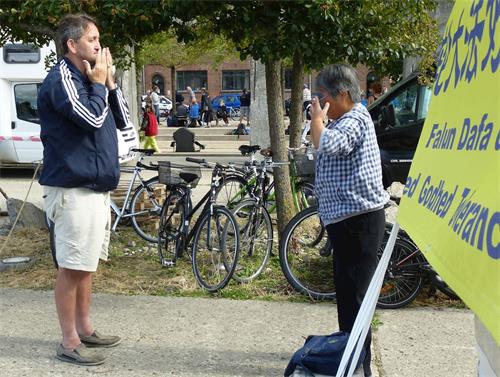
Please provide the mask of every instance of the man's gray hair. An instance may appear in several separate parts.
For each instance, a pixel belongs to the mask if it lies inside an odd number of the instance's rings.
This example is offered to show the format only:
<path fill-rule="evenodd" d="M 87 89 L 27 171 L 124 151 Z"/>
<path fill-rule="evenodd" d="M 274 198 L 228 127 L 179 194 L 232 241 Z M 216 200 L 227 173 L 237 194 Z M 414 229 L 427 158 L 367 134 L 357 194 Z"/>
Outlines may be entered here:
<path fill-rule="evenodd" d="M 344 64 L 335 64 L 323 68 L 316 78 L 316 86 L 325 90 L 333 97 L 335 97 L 342 91 L 346 91 L 349 93 L 351 100 L 355 103 L 361 102 L 361 92 L 358 78 L 355 70 L 351 66 Z"/>
<path fill-rule="evenodd" d="M 93 24 L 97 26 L 97 22 L 93 18 L 86 14 L 81 13 L 79 14 L 72 14 L 64 16 L 59 22 L 56 37 L 56 42 L 59 48 L 64 54 L 68 53 L 67 41 L 70 39 L 77 41 L 81 38 L 89 24 Z"/>

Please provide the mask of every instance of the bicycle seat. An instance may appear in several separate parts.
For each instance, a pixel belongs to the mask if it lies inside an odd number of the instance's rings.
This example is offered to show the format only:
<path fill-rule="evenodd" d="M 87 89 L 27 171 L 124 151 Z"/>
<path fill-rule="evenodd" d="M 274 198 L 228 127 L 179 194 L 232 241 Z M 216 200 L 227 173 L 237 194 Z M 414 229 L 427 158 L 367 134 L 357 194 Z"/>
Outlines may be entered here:
<path fill-rule="evenodd" d="M 134 152 L 144 153 L 146 155 L 150 156 L 154 154 L 155 152 L 155 150 L 153 149 L 141 149 L 135 148 L 130 150 Z"/>
<path fill-rule="evenodd" d="M 187 183 L 190 183 L 198 179 L 199 177 L 198 175 L 194 173 L 184 172 L 180 172 L 179 175 L 179 177 Z"/>
<path fill-rule="evenodd" d="M 273 153 L 271 149 L 269 148 L 267 148 L 262 150 L 261 149 L 260 154 L 266 157 L 272 157 L 273 155 Z"/>
<path fill-rule="evenodd" d="M 261 149 L 262 148 L 258 145 L 241 145 L 239 148 L 241 154 L 245 156 L 255 152 Z"/>

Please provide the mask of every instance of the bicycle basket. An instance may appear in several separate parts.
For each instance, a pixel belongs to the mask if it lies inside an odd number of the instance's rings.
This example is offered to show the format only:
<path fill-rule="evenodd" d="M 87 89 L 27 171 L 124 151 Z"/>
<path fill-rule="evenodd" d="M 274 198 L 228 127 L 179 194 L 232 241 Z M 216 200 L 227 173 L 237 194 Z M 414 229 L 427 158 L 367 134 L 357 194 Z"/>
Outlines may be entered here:
<path fill-rule="evenodd" d="M 192 188 L 196 187 L 201 177 L 201 171 L 200 167 L 196 166 L 191 166 L 175 165 L 168 161 L 158 161 L 159 182 L 166 185 L 176 185 L 185 184 L 185 182 L 180 176 L 181 171 L 182 172 L 195 174 L 199 177 L 189 184 Z"/>
<path fill-rule="evenodd" d="M 316 157 L 315 153 L 311 154 L 300 153 L 296 153 L 293 157 L 294 162 L 295 166 L 296 175 L 300 177 L 314 177 L 315 173 L 315 167 Z"/>

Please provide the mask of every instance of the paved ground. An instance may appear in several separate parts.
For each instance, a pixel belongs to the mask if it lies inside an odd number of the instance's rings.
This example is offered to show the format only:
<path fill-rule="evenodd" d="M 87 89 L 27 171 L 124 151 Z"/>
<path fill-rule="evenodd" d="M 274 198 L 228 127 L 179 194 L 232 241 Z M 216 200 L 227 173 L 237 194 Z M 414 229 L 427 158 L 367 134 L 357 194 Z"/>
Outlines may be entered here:
<path fill-rule="evenodd" d="M 116 348 L 105 350 L 109 360 L 101 366 L 84 368 L 59 362 L 54 356 L 59 334 L 52 293 L 24 290 L 0 289 L 0 375 L 9 377 L 82 376 L 97 375 L 110 377 L 175 376 L 187 377 L 192 376 L 281 376 L 291 355 L 303 342 L 303 338 L 310 334 L 325 334 L 336 330 L 336 310 L 333 304 L 307 304 L 168 297 L 95 295 L 92 312 L 96 325 L 100 331 L 120 334 L 124 342 Z M 381 323 L 374 337 L 374 376 L 407 377 L 475 377 L 476 358 L 474 349 L 473 314 L 467 310 L 401 309 L 392 311 L 378 311 L 377 316 Z"/>

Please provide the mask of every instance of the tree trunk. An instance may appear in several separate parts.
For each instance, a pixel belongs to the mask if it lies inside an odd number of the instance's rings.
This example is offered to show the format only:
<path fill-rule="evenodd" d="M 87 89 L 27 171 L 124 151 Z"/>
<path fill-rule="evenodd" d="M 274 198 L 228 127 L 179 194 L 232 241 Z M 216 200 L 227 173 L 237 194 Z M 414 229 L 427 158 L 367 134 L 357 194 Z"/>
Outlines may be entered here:
<path fill-rule="evenodd" d="M 176 70 L 175 66 L 170 66 L 171 76 L 171 86 L 172 114 L 175 114 L 177 109 L 176 108 Z"/>
<path fill-rule="evenodd" d="M 268 108 L 270 138 L 274 161 L 288 161 L 287 148 L 287 144 L 285 136 L 285 132 L 283 113 L 283 101 L 281 89 L 280 70 L 281 62 L 277 60 L 265 62 L 266 70 L 267 104 Z M 275 194 L 276 196 L 277 214 L 278 230 L 280 235 L 291 218 L 294 215 L 293 202 L 290 185 L 289 170 L 289 165 L 283 165 L 274 169 Z"/>
<path fill-rule="evenodd" d="M 281 104 L 280 104 L 284 111 L 284 107 L 285 89 L 285 68 L 283 64 L 279 64 L 281 65 L 280 70 L 280 84 L 282 98 L 283 100 Z"/>
<path fill-rule="evenodd" d="M 304 64 L 301 53 L 296 49 L 293 56 L 292 79 L 291 97 L 290 116 L 290 124 L 289 128 L 290 146 L 295 148 L 300 146 L 301 142 L 301 135 L 303 120 L 303 94 L 304 72 Z"/>
<path fill-rule="evenodd" d="M 259 145 L 263 148 L 270 148 L 269 123 L 269 118 L 267 108 L 267 102 L 266 79 L 265 74 L 266 70 L 263 62 L 254 60 L 252 64 L 253 66 L 252 70 L 253 72 L 251 82 L 251 126 L 250 141 L 252 145 Z"/>

